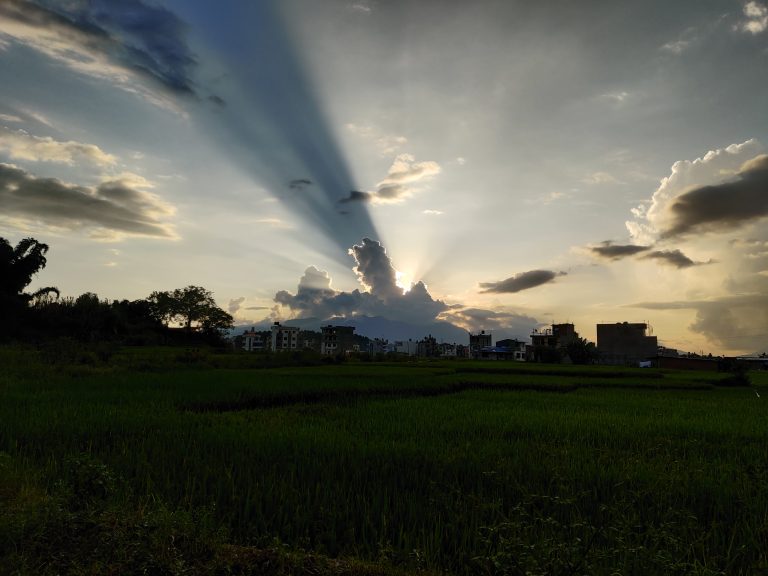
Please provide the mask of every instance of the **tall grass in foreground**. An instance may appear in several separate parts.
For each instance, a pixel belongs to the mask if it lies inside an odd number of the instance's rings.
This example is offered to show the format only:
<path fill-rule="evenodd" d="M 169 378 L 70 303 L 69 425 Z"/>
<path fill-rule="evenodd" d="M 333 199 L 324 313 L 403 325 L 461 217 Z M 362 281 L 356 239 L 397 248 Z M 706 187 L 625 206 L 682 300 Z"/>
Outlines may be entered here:
<path fill-rule="evenodd" d="M 63 377 L 27 369 L 0 378 L 0 449 L 38 473 L 51 490 L 71 473 L 71 460 L 85 453 L 127 489 L 123 496 L 136 507 L 156 502 L 190 514 L 204 509 L 234 542 L 265 547 L 278 540 L 294 547 L 332 556 L 344 555 L 417 568 L 429 567 L 460 573 L 515 574 L 718 574 L 755 573 L 768 568 L 768 428 L 764 403 L 750 388 L 723 388 L 712 384 L 722 376 L 667 372 L 655 378 L 616 375 L 596 368 L 537 372 L 535 367 L 497 371 L 461 363 L 406 366 L 353 365 L 269 370 L 184 370 L 136 373 L 105 368 Z M 470 381 L 483 387 L 440 395 Z M 762 390 L 766 383 L 760 375 L 754 379 Z"/>

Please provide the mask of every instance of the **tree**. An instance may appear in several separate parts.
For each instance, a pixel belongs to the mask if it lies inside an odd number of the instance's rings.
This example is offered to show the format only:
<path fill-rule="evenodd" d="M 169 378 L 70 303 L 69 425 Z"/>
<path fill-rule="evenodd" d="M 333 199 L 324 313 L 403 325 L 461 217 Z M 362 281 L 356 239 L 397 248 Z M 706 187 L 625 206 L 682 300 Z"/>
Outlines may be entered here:
<path fill-rule="evenodd" d="M 153 317 L 167 325 L 172 322 L 176 322 L 182 325 L 189 335 L 194 331 L 202 331 L 208 333 L 216 333 L 231 327 L 233 322 L 233 317 L 217 306 L 211 292 L 201 287 L 191 285 L 181 289 L 176 289 L 171 292 L 153 292 L 148 299 Z"/>
<path fill-rule="evenodd" d="M 29 295 L 23 291 L 31 283 L 32 277 L 45 267 L 46 261 L 45 254 L 49 247 L 33 238 L 22 239 L 14 248 L 5 238 L 0 238 L 0 316 L 3 320 L 0 324 L 0 336 L 18 336 L 24 326 L 28 324 L 29 304 L 34 298 L 55 293 L 58 298 L 58 289 L 50 287 L 43 288 Z"/>
<path fill-rule="evenodd" d="M 590 342 L 584 338 L 577 338 L 566 346 L 567 353 L 573 364 L 593 364 L 598 360 L 599 356 L 598 351 L 594 343 Z"/>
<path fill-rule="evenodd" d="M 58 293 L 58 289 L 51 287 L 43 288 L 32 294 L 24 294 L 24 289 L 31 283 L 32 277 L 45 267 L 47 261 L 45 255 L 49 248 L 47 244 L 41 243 L 32 237 L 21 240 L 14 248 L 5 238 L 0 237 L 0 294 L 5 298 L 18 298 L 25 302 L 29 301 L 34 297 L 48 293 Z"/>

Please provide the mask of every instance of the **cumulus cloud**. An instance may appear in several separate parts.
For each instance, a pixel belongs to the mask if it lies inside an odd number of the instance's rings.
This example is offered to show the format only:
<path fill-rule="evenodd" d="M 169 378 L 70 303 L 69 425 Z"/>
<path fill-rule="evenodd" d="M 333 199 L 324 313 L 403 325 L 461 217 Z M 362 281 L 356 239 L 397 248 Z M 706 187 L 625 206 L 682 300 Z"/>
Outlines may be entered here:
<path fill-rule="evenodd" d="M 768 155 L 764 154 L 754 158 L 742 165 L 737 175 L 733 180 L 718 184 L 693 188 L 676 197 L 669 206 L 666 227 L 662 232 L 661 237 L 666 238 L 698 232 L 717 231 L 735 229 L 743 224 L 768 216 Z"/>
<path fill-rule="evenodd" d="M 603 241 L 600 245 L 592 246 L 588 248 L 593 255 L 610 260 L 616 260 L 631 256 L 633 256 L 651 249 L 648 246 L 629 244 L 622 245 L 614 244 L 610 241 Z"/>
<path fill-rule="evenodd" d="M 441 172 L 441 166 L 436 161 L 427 161 L 417 162 L 411 154 L 401 154 L 396 157 L 385 178 L 379 182 L 375 191 L 371 192 L 351 191 L 348 196 L 339 200 L 340 203 L 357 202 L 388 203 L 398 203 L 403 201 L 419 190 L 419 186 L 432 178 Z"/>
<path fill-rule="evenodd" d="M 51 162 L 72 165 L 81 162 L 86 162 L 99 167 L 105 167 L 115 165 L 117 161 L 116 157 L 101 150 L 98 146 L 74 141 L 57 141 L 50 137 L 40 137 L 34 136 L 23 130 L 11 130 L 0 126 L 0 153 L 6 153 L 11 159 L 38 162 Z"/>
<path fill-rule="evenodd" d="M 385 317 L 391 320 L 416 324 L 433 323 L 440 314 L 451 309 L 446 303 L 432 298 L 423 282 L 414 283 L 407 292 L 396 285 L 396 272 L 386 251 L 379 242 L 366 238 L 360 244 L 352 247 L 349 251 L 355 262 L 354 270 L 363 289 L 358 289 L 348 292 L 334 290 L 328 273 L 313 266 L 308 267 L 300 280 L 295 295 L 285 290 L 277 292 L 274 299 L 277 304 L 286 308 L 297 318 L 326 318 Z"/>
<path fill-rule="evenodd" d="M 552 282 L 559 276 L 567 275 L 565 272 L 556 272 L 548 270 L 534 270 L 521 273 L 501 281 L 495 282 L 479 283 L 483 293 L 514 293 L 533 288 L 548 283 Z"/>
<path fill-rule="evenodd" d="M 241 308 L 242 304 L 245 300 L 245 297 L 241 297 L 234 299 L 230 299 L 228 306 L 229 313 L 233 315 L 237 313 Z"/>
<path fill-rule="evenodd" d="M 178 17 L 164 7 L 139 0 L 125 0 L 116 3 L 103 0 L 63 2 L 47 2 L 40 0 L 4 0 L 0 5 L 0 26 L 6 36 L 37 51 L 79 73 L 111 81 L 122 89 L 140 94 L 159 104 L 164 104 L 163 99 L 158 97 L 155 87 L 178 94 L 194 94 L 191 73 L 197 63 L 185 41 L 185 27 Z"/>
<path fill-rule="evenodd" d="M 176 212 L 173 207 L 145 189 L 147 184 L 141 185 L 142 178 L 105 181 L 95 187 L 80 186 L 66 183 L 54 178 L 39 178 L 13 165 L 0 163 L 0 203 L 3 207 L 3 217 L 26 221 L 37 221 L 48 225 L 71 230 L 84 228 L 90 229 L 92 237 L 102 239 L 116 239 L 123 236 L 145 236 L 170 239 L 176 237 L 173 226 L 166 220 Z"/>
<path fill-rule="evenodd" d="M 768 29 L 768 7 L 760 2 L 754 1 L 750 1 L 743 6 L 743 13 L 746 18 L 739 27 L 742 31 L 750 33 L 754 35 L 762 33 Z"/>
<path fill-rule="evenodd" d="M 765 187 L 765 161 L 761 159 L 762 146 L 754 139 L 709 152 L 700 158 L 675 162 L 672 166 L 670 175 L 662 179 L 649 202 L 640 205 L 632 210 L 635 219 L 625 222 L 634 244 L 654 244 L 659 238 L 698 232 L 733 229 L 744 223 L 766 215 L 766 195 L 760 193 L 761 186 Z M 736 195 L 731 199 L 732 192 Z"/>

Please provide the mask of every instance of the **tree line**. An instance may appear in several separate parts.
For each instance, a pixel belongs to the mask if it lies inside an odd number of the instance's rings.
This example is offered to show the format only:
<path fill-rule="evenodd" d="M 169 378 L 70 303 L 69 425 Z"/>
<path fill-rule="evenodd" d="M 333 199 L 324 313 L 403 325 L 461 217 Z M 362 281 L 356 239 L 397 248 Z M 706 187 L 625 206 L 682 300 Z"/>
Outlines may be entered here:
<path fill-rule="evenodd" d="M 95 293 L 87 292 L 77 297 L 62 297 L 56 287 L 47 287 L 31 292 L 26 291 L 34 276 L 46 266 L 49 246 L 33 238 L 25 238 L 14 246 L 7 239 L 0 237 L 0 341 L 36 342 L 65 337 L 85 342 L 111 341 L 128 344 L 200 343 L 221 344 L 225 333 L 233 324 L 232 316 L 217 306 L 211 292 L 200 286 L 189 286 L 169 291 L 154 291 L 146 299 L 130 300 L 102 300 Z"/>

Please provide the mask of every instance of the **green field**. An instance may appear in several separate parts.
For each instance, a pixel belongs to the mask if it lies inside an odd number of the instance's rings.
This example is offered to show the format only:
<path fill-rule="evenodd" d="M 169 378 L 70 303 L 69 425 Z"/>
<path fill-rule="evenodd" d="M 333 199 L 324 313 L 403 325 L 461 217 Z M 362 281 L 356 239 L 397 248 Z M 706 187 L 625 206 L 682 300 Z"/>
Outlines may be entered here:
<path fill-rule="evenodd" d="M 768 373 L 750 373 L 751 385 L 732 385 L 723 374 L 484 362 L 364 363 L 253 368 L 243 356 L 183 351 L 122 351 L 106 360 L 64 364 L 33 351 L 4 349 L 0 357 L 0 574 L 286 574 L 290 573 L 611 574 L 768 574 Z"/>

